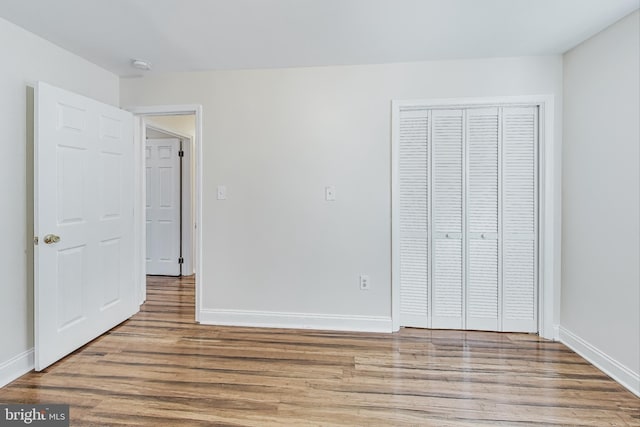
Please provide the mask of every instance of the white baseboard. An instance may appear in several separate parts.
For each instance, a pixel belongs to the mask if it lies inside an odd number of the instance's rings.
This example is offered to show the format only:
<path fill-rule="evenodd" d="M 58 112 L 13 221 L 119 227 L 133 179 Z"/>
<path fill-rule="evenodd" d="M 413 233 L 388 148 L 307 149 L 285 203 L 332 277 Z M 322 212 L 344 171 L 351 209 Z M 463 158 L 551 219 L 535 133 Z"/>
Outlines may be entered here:
<path fill-rule="evenodd" d="M 560 336 L 560 341 L 626 388 L 640 398 L 640 374 L 634 371 L 611 357 L 599 349 L 572 332 L 561 326 L 559 327 Z"/>
<path fill-rule="evenodd" d="M 392 333 L 392 322 L 391 317 L 375 316 L 354 316 L 326 314 L 318 314 L 233 310 L 220 310 L 202 309 L 199 313 L 199 322 L 202 324 L 232 326 L 301 329 L 332 330 L 366 332 L 379 332 Z"/>
<path fill-rule="evenodd" d="M 34 349 L 30 349 L 4 362 L 0 363 L 0 388 L 6 385 L 25 374 L 34 369 Z"/>

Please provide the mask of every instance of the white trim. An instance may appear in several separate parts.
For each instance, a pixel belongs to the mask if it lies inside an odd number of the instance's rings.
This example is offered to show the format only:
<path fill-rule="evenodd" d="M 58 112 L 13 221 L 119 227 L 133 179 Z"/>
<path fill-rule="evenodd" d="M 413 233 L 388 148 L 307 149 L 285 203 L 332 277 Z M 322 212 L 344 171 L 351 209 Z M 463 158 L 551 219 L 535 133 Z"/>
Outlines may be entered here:
<path fill-rule="evenodd" d="M 392 141 L 391 164 L 391 289 L 392 293 L 391 298 L 391 308 L 392 330 L 397 332 L 400 328 L 400 253 L 399 242 L 397 238 L 400 234 L 399 193 L 399 162 L 400 154 L 399 150 L 400 106 L 400 101 L 393 100 L 391 113 L 392 127 L 391 137 Z M 428 161 L 431 162 L 431 151 L 428 154 Z M 429 218 L 431 218 L 431 213 L 429 210 Z M 431 223 L 429 223 L 429 231 L 431 227 Z M 432 252 L 429 246 L 429 254 Z M 431 268 L 427 274 L 431 274 Z M 431 313 L 431 307 L 429 307 L 429 313 Z M 429 114 L 429 121 L 432 119 Z"/>
<path fill-rule="evenodd" d="M 180 115 L 195 115 L 195 126 L 194 145 L 195 167 L 193 173 L 195 177 L 195 230 L 194 234 L 195 244 L 195 252 L 194 257 L 195 269 L 195 320 L 200 321 L 199 317 L 201 310 L 202 262 L 202 141 L 203 107 L 197 104 L 189 104 L 185 105 L 172 105 L 129 107 L 125 109 L 137 116 Z M 137 242 L 145 242 L 144 223 L 144 176 L 141 158 L 136 163 L 136 183 L 138 187 L 136 193 L 137 200 L 136 207 L 136 226 L 134 232 Z M 144 273 L 145 257 L 145 244 L 139 244 L 136 256 L 138 262 L 140 286 L 146 288 L 146 282 Z M 142 134 L 136 141 L 139 146 L 137 151 L 142 155 L 143 146 L 142 139 L 146 135 Z"/>
<path fill-rule="evenodd" d="M 318 314 L 279 312 L 209 309 L 200 311 L 200 323 L 212 325 L 276 328 L 328 330 L 364 332 L 379 332 L 388 333 L 392 332 L 392 323 L 390 317 L 378 316 L 366 316 L 323 314 Z"/>
<path fill-rule="evenodd" d="M 555 205 L 555 192 L 554 185 L 556 178 L 554 172 L 557 160 L 554 155 L 554 95 L 527 95 L 517 96 L 415 100 L 392 100 L 392 253 L 392 313 L 393 331 L 399 330 L 400 325 L 399 280 L 399 251 L 397 239 L 399 229 L 398 194 L 399 118 L 400 108 L 461 108 L 471 106 L 538 106 L 540 110 L 539 117 L 540 124 L 539 141 L 539 254 L 538 276 L 539 280 L 538 328 L 540 337 L 552 339 L 558 337 L 553 328 L 558 326 L 554 317 L 555 307 L 559 306 L 556 296 L 560 285 L 554 279 L 555 266 L 559 264 L 560 248 L 556 246 L 561 243 L 554 230 L 554 224 L 560 223 L 559 211 Z"/>
<path fill-rule="evenodd" d="M 184 155 L 182 176 L 183 196 L 183 224 L 182 228 L 183 240 L 183 254 L 184 260 L 183 271 L 183 275 L 191 275 L 195 273 L 195 264 L 194 259 L 195 251 L 194 234 L 196 230 L 195 225 L 194 205 L 195 187 L 195 180 L 193 174 L 195 145 L 193 135 L 183 142 L 183 147 Z"/>
<path fill-rule="evenodd" d="M 134 115 L 134 191 L 134 255 L 137 259 L 140 255 L 145 262 L 144 263 L 134 262 L 134 274 L 138 288 L 139 304 L 142 305 L 146 300 L 146 228 L 145 224 L 146 220 L 146 198 L 145 194 L 146 184 L 146 173 L 144 172 L 145 144 L 139 143 L 146 140 L 146 128 L 142 117 Z"/>
<path fill-rule="evenodd" d="M 555 307 L 559 307 L 560 301 L 555 298 L 560 295 L 560 283 L 555 281 L 555 268 L 560 265 L 560 235 L 556 236 L 554 225 L 561 224 L 560 207 L 555 205 L 555 183 L 562 178 L 555 176 L 555 164 L 561 160 L 555 158 L 554 125 L 554 96 L 533 97 L 540 108 L 539 115 L 539 146 L 538 150 L 539 162 L 538 186 L 539 192 L 538 231 L 539 235 L 538 250 L 538 273 L 539 287 L 538 294 L 539 308 L 538 319 L 540 336 L 549 339 L 557 339 L 558 335 L 556 330 L 559 320 L 554 318 Z"/>
<path fill-rule="evenodd" d="M 0 363 L 0 388 L 1 388 L 34 369 L 34 349 L 32 348 L 23 352 L 4 362 Z"/>
<path fill-rule="evenodd" d="M 619 362 L 582 338 L 560 325 L 559 330 L 559 337 L 561 342 L 630 391 L 640 398 L 640 373 L 634 371 L 630 368 Z"/>

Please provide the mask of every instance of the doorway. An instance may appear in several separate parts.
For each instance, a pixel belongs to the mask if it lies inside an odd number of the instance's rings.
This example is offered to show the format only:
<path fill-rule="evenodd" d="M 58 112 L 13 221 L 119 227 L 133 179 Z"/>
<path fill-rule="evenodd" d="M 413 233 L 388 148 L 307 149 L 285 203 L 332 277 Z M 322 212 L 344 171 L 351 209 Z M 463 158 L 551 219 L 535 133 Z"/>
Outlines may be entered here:
<path fill-rule="evenodd" d="M 139 304 L 145 303 L 146 297 L 147 259 L 147 220 L 146 213 L 147 205 L 146 164 L 146 151 L 147 129 L 151 130 L 151 136 L 157 136 L 156 132 L 161 132 L 174 138 L 181 139 L 184 153 L 183 163 L 185 167 L 182 174 L 183 182 L 181 188 L 184 195 L 191 196 L 189 201 L 183 204 L 181 211 L 182 221 L 181 233 L 183 237 L 182 247 L 183 253 L 182 275 L 195 275 L 195 320 L 199 322 L 201 262 L 201 235 L 199 225 L 201 221 L 201 161 L 202 109 L 201 105 L 177 105 L 169 106 L 133 107 L 127 109 L 134 114 L 134 135 L 136 150 L 136 207 L 135 211 L 136 273 L 138 288 Z"/>
<path fill-rule="evenodd" d="M 145 119 L 145 182 L 146 204 L 145 208 L 146 232 L 146 275 L 189 276 L 194 273 L 192 260 L 193 248 L 193 220 L 192 195 L 193 191 L 192 166 L 192 143 L 195 123 L 193 116 L 161 116 Z M 180 126 L 170 125 L 176 119 Z"/>

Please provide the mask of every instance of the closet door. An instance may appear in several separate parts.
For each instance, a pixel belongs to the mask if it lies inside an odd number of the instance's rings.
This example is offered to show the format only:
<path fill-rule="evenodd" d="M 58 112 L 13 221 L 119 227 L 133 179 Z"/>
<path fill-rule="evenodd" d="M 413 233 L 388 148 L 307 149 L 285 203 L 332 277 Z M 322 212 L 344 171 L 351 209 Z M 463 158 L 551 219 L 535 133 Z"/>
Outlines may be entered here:
<path fill-rule="evenodd" d="M 459 329 L 463 328 L 463 237 L 463 136 L 463 110 L 432 110 L 432 200 L 433 228 L 432 232 L 433 258 L 433 273 L 432 280 L 433 300 L 432 327 Z"/>
<path fill-rule="evenodd" d="M 398 165 L 399 240 L 398 244 L 400 285 L 400 322 L 402 326 L 523 332 L 537 332 L 538 294 L 538 107 L 488 107 L 480 106 L 461 109 L 420 109 L 414 107 L 400 111 Z"/>
<path fill-rule="evenodd" d="M 400 309 L 400 322 L 402 326 L 429 327 L 429 250 L 428 245 L 429 189 L 429 114 L 428 110 L 414 111 L 409 110 L 400 112 L 398 166 L 399 204 L 399 223 Z"/>
<path fill-rule="evenodd" d="M 499 330 L 500 305 L 499 242 L 500 237 L 499 222 L 500 213 L 499 204 L 499 128 L 500 124 L 498 108 L 479 108 L 466 110 L 466 142 L 467 176 L 466 183 L 467 205 L 466 262 L 467 268 L 466 287 L 466 329 L 489 330 Z"/>
<path fill-rule="evenodd" d="M 537 173 L 538 107 L 504 107 L 503 112 L 502 137 L 503 153 L 502 157 L 503 251 L 503 287 L 502 316 L 503 320 L 502 331 L 537 332 L 537 308 L 538 304 L 537 285 L 537 239 L 538 229 L 537 225 L 538 207 L 537 203 L 538 181 Z"/>

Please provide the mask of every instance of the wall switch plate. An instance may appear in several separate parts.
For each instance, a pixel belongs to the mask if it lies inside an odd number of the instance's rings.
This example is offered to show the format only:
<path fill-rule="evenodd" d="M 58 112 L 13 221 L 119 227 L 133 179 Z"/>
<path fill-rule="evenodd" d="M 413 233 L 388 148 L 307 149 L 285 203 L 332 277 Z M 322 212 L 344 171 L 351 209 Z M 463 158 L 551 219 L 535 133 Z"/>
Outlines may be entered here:
<path fill-rule="evenodd" d="M 360 275 L 360 289 L 363 290 L 369 290 L 370 288 L 370 279 L 368 275 Z"/>
<path fill-rule="evenodd" d="M 217 200 L 226 200 L 226 196 L 227 192 L 226 186 L 222 185 L 219 185 L 217 188 Z"/>
<path fill-rule="evenodd" d="M 326 187 L 325 188 L 325 197 L 326 201 L 335 201 L 335 187 L 333 186 L 328 186 Z"/>

